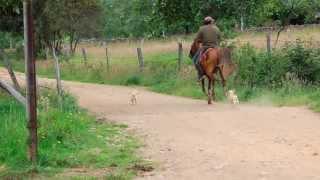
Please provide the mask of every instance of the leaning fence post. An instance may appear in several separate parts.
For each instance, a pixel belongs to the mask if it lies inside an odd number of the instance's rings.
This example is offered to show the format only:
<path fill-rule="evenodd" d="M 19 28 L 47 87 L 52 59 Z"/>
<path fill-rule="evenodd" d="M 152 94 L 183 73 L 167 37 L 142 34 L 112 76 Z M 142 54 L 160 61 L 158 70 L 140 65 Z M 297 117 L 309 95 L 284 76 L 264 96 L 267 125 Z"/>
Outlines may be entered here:
<path fill-rule="evenodd" d="M 87 53 L 85 48 L 82 48 L 82 52 L 83 58 L 85 65 L 87 62 Z"/>
<path fill-rule="evenodd" d="M 267 36 L 267 51 L 270 56 L 272 51 L 271 40 L 271 33 L 268 33 Z"/>
<path fill-rule="evenodd" d="M 139 65 L 140 72 L 142 72 L 144 67 L 144 60 L 143 56 L 142 49 L 141 47 L 138 47 L 137 50 L 138 57 Z"/>
<path fill-rule="evenodd" d="M 0 79 L 0 88 L 4 89 L 6 91 L 18 101 L 23 105 L 26 106 L 26 99 L 20 92 L 15 89 L 16 88 L 11 87 L 11 85 L 4 81 Z"/>
<path fill-rule="evenodd" d="M 2 57 L 4 61 L 6 68 L 7 69 L 12 81 L 14 86 L 17 91 L 20 91 L 21 89 L 16 77 L 12 67 L 12 65 L 5 53 L 3 49 L 0 49 L 0 57 Z"/>
<path fill-rule="evenodd" d="M 110 64 L 109 60 L 110 62 L 109 56 L 108 47 L 106 47 L 106 56 L 107 64 L 107 68 L 108 74 L 110 71 Z"/>
<path fill-rule="evenodd" d="M 183 57 L 183 49 L 182 42 L 179 42 L 178 45 L 178 69 L 180 72 L 182 63 Z"/>

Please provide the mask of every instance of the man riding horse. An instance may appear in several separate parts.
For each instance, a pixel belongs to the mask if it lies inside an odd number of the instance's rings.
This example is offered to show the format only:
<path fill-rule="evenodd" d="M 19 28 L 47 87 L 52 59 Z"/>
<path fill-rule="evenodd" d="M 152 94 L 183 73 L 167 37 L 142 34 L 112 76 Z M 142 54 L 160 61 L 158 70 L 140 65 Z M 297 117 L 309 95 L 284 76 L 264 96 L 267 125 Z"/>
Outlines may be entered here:
<path fill-rule="evenodd" d="M 201 43 L 201 48 L 199 48 L 195 55 L 192 58 L 194 64 L 198 72 L 198 78 L 199 82 L 205 77 L 204 72 L 200 64 L 201 54 L 207 50 L 209 48 L 216 48 L 219 46 L 221 39 L 221 33 L 219 29 L 215 24 L 215 20 L 211 17 L 209 16 L 204 19 L 204 25 L 200 27 L 195 39 L 195 42 Z"/>
<path fill-rule="evenodd" d="M 221 39 L 221 35 L 220 31 L 217 26 L 214 25 L 214 20 L 210 17 L 206 17 L 204 21 L 204 25 L 200 28 L 194 41 L 191 46 L 190 53 L 190 57 L 192 58 L 196 68 L 198 71 L 198 77 L 202 87 L 203 92 L 208 95 L 208 104 L 212 104 L 212 99 L 215 99 L 214 85 L 217 78 L 216 76 L 220 74 L 220 79 L 222 83 L 223 88 L 226 94 L 226 81 L 229 76 L 234 72 L 236 66 L 232 62 L 232 55 L 231 57 L 232 48 L 228 47 L 221 48 L 219 45 Z M 205 88 L 205 79 L 209 80 L 208 81 L 208 88 L 206 92 Z"/>

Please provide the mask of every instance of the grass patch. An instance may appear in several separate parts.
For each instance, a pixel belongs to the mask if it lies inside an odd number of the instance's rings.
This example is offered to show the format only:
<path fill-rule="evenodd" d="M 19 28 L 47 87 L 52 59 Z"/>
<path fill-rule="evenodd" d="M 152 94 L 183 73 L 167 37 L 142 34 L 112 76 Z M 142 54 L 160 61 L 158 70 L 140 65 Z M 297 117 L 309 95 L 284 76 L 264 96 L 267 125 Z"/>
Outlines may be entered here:
<path fill-rule="evenodd" d="M 110 168 L 110 172 L 103 176 L 125 177 L 123 179 L 131 179 L 137 172 L 132 168 L 134 165 L 143 163 L 140 157 L 135 154 L 140 145 L 138 140 L 126 132 L 126 126 L 96 121 L 96 119 L 83 110 L 78 107 L 75 99 L 68 95 L 64 96 L 63 109 L 58 108 L 56 95 L 49 91 L 41 94 L 39 101 L 39 144 L 38 169 L 42 177 L 51 177 L 65 169 L 72 168 L 86 168 L 91 169 Z M 0 94 L 0 112 L 1 116 L 0 137 L 0 178 L 23 178 L 29 176 L 30 164 L 28 161 L 26 152 L 27 148 L 27 133 L 24 107 L 23 107 L 11 98 L 3 94 Z"/>

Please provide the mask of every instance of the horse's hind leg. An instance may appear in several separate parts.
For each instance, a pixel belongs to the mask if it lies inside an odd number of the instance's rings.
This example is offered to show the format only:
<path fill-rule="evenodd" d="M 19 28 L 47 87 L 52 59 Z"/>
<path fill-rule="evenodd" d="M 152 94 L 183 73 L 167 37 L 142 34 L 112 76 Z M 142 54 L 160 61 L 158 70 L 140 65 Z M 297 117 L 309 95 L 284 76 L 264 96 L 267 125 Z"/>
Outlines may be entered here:
<path fill-rule="evenodd" d="M 211 89 L 213 101 L 217 100 L 216 99 L 216 95 L 214 89 L 215 84 L 215 80 L 213 76 L 212 81 L 212 88 Z"/>
<path fill-rule="evenodd" d="M 219 67 L 219 73 L 221 78 L 223 89 L 225 96 L 227 96 L 227 92 L 226 81 L 224 77 L 221 69 Z"/>
<path fill-rule="evenodd" d="M 205 79 L 202 79 L 201 82 L 202 90 L 204 94 L 208 94 L 207 93 L 205 89 Z"/>
<path fill-rule="evenodd" d="M 208 89 L 208 104 L 212 104 L 212 80 L 213 79 L 209 78 Z"/>

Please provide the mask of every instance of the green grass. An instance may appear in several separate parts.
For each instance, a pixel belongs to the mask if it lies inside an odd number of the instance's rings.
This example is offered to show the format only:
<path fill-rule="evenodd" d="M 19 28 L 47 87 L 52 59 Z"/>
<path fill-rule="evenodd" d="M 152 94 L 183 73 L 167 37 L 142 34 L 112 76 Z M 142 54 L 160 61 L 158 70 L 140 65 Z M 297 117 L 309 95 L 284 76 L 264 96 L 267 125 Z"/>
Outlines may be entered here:
<path fill-rule="evenodd" d="M 39 128 L 38 132 L 39 138 L 39 152 L 37 168 L 40 177 L 54 177 L 54 175 L 63 171 L 64 169 L 81 167 L 90 169 L 109 168 L 111 173 L 108 173 L 103 176 L 118 177 L 121 179 L 131 179 L 138 171 L 133 167 L 137 164 L 145 165 L 142 159 L 136 155 L 136 151 L 140 146 L 140 142 L 134 137 L 126 131 L 126 126 L 96 121 L 96 119 L 83 110 L 78 107 L 74 98 L 68 95 L 64 96 L 64 101 L 62 110 L 58 107 L 56 95 L 48 91 L 43 93 L 39 101 Z M 3 94 L 0 94 L 0 112 L 1 116 L 0 137 L 0 178 L 19 178 L 28 177 L 31 166 L 27 158 L 27 132 L 24 107 L 23 107 L 11 98 Z"/>

